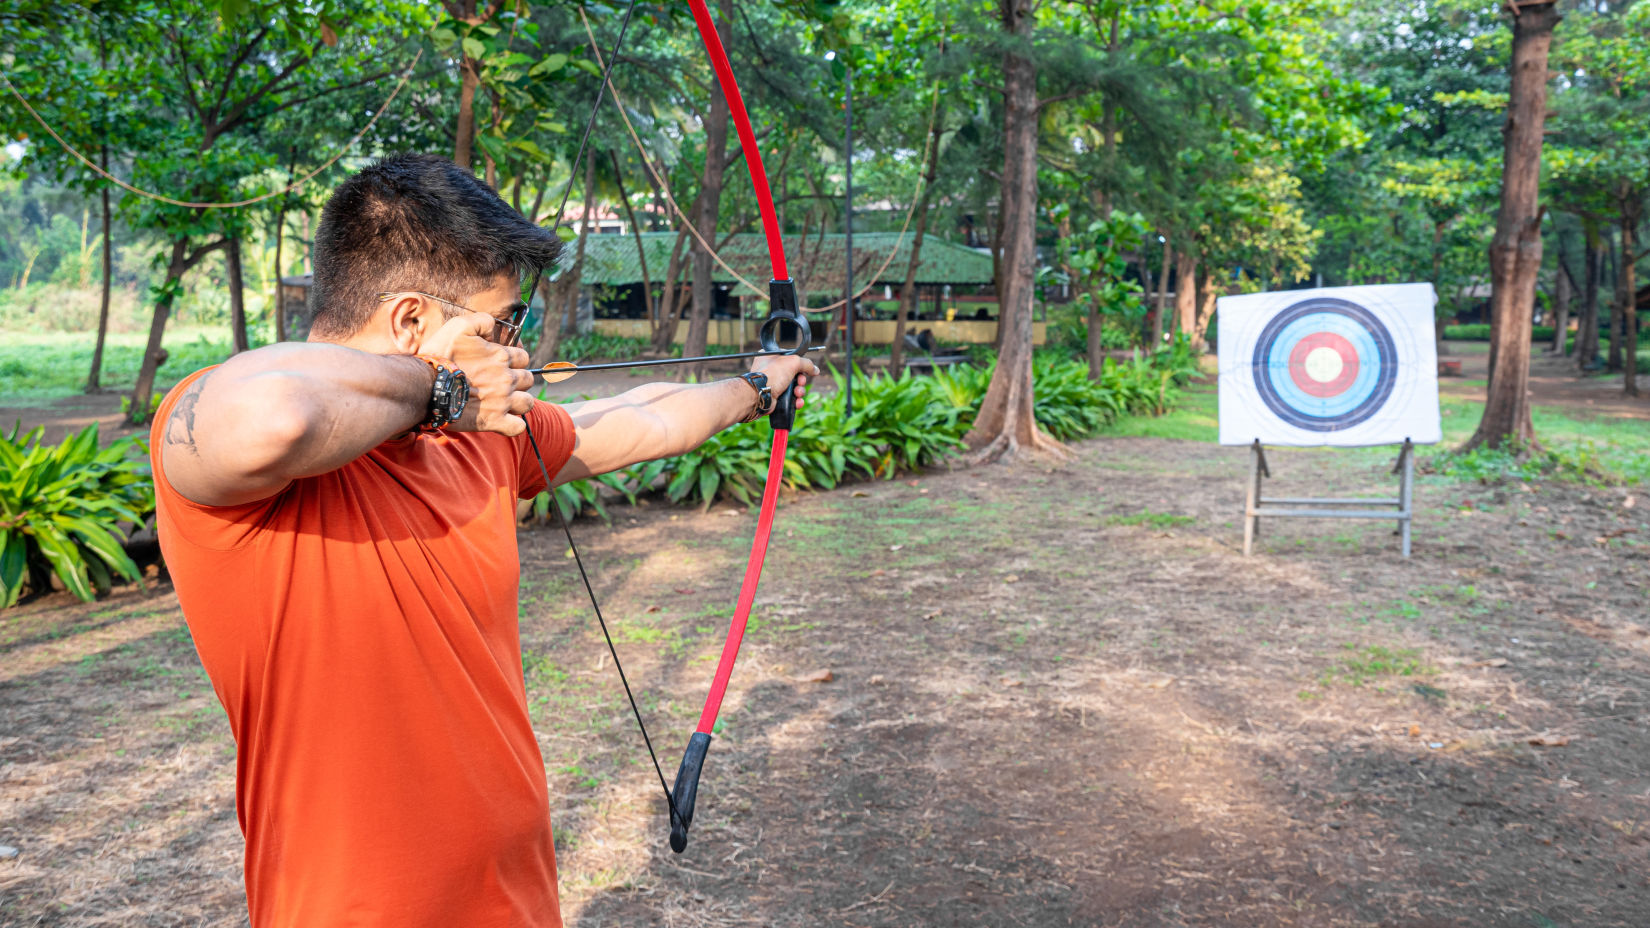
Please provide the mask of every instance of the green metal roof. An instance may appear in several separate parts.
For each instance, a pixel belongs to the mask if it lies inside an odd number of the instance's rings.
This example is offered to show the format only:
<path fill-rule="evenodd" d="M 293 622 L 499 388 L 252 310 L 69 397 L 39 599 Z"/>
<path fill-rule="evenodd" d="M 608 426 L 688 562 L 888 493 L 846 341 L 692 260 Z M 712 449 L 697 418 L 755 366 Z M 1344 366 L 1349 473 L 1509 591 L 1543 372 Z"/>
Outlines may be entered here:
<path fill-rule="evenodd" d="M 839 293 L 845 285 L 845 235 L 786 236 L 787 264 L 802 293 Z M 992 259 L 988 252 L 974 250 L 931 235 L 924 237 L 916 279 L 919 284 L 981 285 L 993 282 Z M 894 232 L 855 233 L 853 243 L 856 287 L 872 283 L 901 286 L 907 270 L 913 235 Z M 610 233 L 587 236 L 583 283 L 614 286 L 643 282 L 635 235 Z M 760 234 L 733 235 L 720 249 L 720 256 L 746 278 L 764 286 L 771 275 L 765 241 Z M 662 284 L 677 235 L 673 232 L 641 233 L 650 280 L 656 285 Z M 720 284 L 736 284 L 734 277 L 713 261 L 711 279 Z M 565 250 L 569 258 L 576 253 L 576 242 Z M 869 276 L 887 263 L 873 282 Z"/>

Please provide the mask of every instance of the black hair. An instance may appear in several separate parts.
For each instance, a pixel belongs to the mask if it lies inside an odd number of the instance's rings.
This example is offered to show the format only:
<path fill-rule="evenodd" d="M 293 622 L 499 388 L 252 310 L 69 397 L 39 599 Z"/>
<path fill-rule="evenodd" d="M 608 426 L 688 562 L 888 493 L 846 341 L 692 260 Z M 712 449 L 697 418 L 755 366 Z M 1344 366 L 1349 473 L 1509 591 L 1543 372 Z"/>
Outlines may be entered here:
<path fill-rule="evenodd" d="M 500 274 L 512 271 L 523 278 L 554 265 L 563 248 L 554 231 L 533 224 L 472 173 L 437 155 L 399 154 L 382 159 L 343 181 L 324 207 L 313 248 L 312 331 L 324 338 L 346 338 L 358 331 L 373 314 L 379 292 L 417 290 L 459 303 L 493 285 Z"/>

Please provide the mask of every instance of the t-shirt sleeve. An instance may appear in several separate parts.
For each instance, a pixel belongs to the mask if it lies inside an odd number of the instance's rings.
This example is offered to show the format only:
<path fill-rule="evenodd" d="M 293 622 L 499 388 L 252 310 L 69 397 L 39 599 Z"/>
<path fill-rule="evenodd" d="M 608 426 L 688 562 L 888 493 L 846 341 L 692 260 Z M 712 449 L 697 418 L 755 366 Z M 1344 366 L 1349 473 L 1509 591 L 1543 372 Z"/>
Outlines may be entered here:
<path fill-rule="evenodd" d="M 168 421 L 178 400 L 187 389 L 214 370 L 214 365 L 191 374 L 178 383 L 163 399 L 155 412 L 150 434 L 150 460 L 156 496 L 157 530 L 163 536 L 171 536 L 201 547 L 223 550 L 233 549 L 246 542 L 263 522 L 263 517 L 279 498 L 280 494 L 261 500 L 230 506 L 208 506 L 189 500 L 171 486 L 164 469 L 163 454 Z"/>
<path fill-rule="evenodd" d="M 563 405 L 540 400 L 527 412 L 527 420 L 545 467 L 541 469 L 532 443 L 525 433 L 515 439 L 518 455 L 518 496 L 522 499 L 530 499 L 546 489 L 545 470 L 553 478 L 570 459 L 575 448 L 576 434 L 570 414 Z"/>

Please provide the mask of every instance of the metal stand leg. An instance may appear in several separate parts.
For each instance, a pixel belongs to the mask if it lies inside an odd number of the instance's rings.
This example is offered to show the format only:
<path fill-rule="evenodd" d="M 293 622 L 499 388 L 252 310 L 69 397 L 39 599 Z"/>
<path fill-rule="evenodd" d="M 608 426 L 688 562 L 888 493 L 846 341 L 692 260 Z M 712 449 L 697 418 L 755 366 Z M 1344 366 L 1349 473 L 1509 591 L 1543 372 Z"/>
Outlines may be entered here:
<path fill-rule="evenodd" d="M 1262 501 L 1262 478 L 1270 476 L 1269 470 L 1260 441 L 1256 439 L 1251 446 L 1251 460 L 1250 475 L 1246 491 L 1246 499 L 1244 525 L 1244 556 L 1252 554 L 1253 541 L 1260 533 L 1260 508 Z"/>
<path fill-rule="evenodd" d="M 1258 521 L 1257 508 L 1258 503 L 1260 447 L 1258 438 L 1251 447 L 1250 470 L 1246 491 L 1244 522 L 1244 541 L 1243 552 L 1246 557 L 1251 555 L 1254 536 Z"/>
<path fill-rule="evenodd" d="M 1408 559 L 1411 553 L 1412 499 L 1413 493 L 1414 457 L 1412 444 L 1407 437 L 1401 450 L 1400 523 L 1402 557 Z"/>

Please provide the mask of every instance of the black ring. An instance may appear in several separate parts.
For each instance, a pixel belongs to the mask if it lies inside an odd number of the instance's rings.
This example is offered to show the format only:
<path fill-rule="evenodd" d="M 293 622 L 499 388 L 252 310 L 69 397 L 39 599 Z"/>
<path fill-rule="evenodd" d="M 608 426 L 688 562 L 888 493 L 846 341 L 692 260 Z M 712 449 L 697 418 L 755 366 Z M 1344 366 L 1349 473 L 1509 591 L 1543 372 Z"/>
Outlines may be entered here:
<path fill-rule="evenodd" d="M 1328 432 L 1348 429 L 1369 419 L 1386 403 L 1395 386 L 1397 361 L 1395 344 L 1386 326 L 1363 306 L 1342 299 L 1319 297 L 1294 304 L 1275 315 L 1266 325 L 1257 341 L 1252 361 L 1252 370 L 1259 395 L 1270 410 L 1286 423 L 1309 431 Z M 1311 416 L 1286 403 L 1272 384 L 1268 370 L 1268 362 L 1274 343 L 1285 327 L 1304 316 L 1321 312 L 1344 316 L 1365 329 L 1376 343 L 1379 353 L 1377 379 L 1369 396 L 1352 410 L 1330 417 Z"/>

